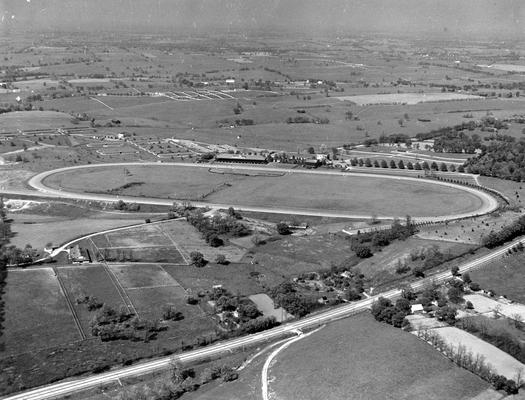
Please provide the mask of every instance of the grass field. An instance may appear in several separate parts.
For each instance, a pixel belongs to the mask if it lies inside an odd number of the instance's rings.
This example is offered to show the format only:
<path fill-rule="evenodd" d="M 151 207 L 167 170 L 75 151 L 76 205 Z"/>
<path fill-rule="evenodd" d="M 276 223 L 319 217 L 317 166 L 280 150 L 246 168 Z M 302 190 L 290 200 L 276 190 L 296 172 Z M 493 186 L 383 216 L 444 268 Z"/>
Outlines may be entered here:
<path fill-rule="evenodd" d="M 162 319 L 162 308 L 169 304 L 174 305 L 184 316 L 184 321 L 169 323 L 172 336 L 189 329 L 194 331 L 201 323 L 203 329 L 213 329 L 213 324 L 198 305 L 188 305 L 186 301 L 187 293 L 180 283 L 161 266 L 156 264 L 140 264 L 124 265 L 111 265 L 110 268 L 123 288 L 140 317 L 151 319 Z"/>
<path fill-rule="evenodd" d="M 495 214 L 458 221 L 452 221 L 445 224 L 439 224 L 431 226 L 425 226 L 421 227 L 417 236 L 420 238 L 434 240 L 442 240 L 459 243 L 463 243 L 476 245 L 481 243 L 482 238 L 487 235 L 492 231 L 496 232 L 500 230 L 503 226 L 508 225 L 518 218 L 520 214 L 516 212 L 506 212 L 501 214 Z"/>
<path fill-rule="evenodd" d="M 89 218 L 67 219 L 58 217 L 41 220 L 34 216 L 25 214 L 19 215 L 15 215 L 11 214 L 13 218 L 12 230 L 14 234 L 11 243 L 20 247 L 30 244 L 36 249 L 43 249 L 47 243 L 51 242 L 55 245 L 60 245 L 76 237 L 96 232 L 145 222 L 144 220 L 136 219 L 126 219 L 112 218 L 111 214 L 106 214 L 107 219 Z"/>
<path fill-rule="evenodd" d="M 233 244 L 228 244 L 215 248 L 208 245 L 197 230 L 184 220 L 170 220 L 157 224 L 153 224 L 97 235 L 91 238 L 92 242 L 98 247 L 97 253 L 104 254 L 107 260 L 114 261 L 122 261 L 126 258 L 141 262 L 155 262 L 181 264 L 186 264 L 192 251 L 200 251 L 208 261 L 214 261 L 218 254 L 225 255 L 228 261 L 237 263 L 244 255 L 247 249 Z"/>
<path fill-rule="evenodd" d="M 480 199 L 475 196 L 453 188 L 438 186 L 423 181 L 410 183 L 382 178 L 366 178 L 349 175 L 323 175 L 321 180 L 317 174 L 293 173 L 277 177 L 251 177 L 233 173 L 228 175 L 211 173 L 204 168 L 194 168 L 171 166 L 128 166 L 132 176 L 124 182 L 122 168 L 107 167 L 89 168 L 59 173 L 45 179 L 44 183 L 52 187 L 83 192 L 113 192 L 118 189 L 122 195 L 196 200 L 252 206 L 278 206 L 310 209 L 337 210 L 355 213 L 386 215 L 397 215 L 403 217 L 408 213 L 413 216 L 450 214 L 456 212 L 460 213 L 478 208 L 481 204 Z M 127 188 L 122 188 L 123 183 L 144 182 Z"/>
<path fill-rule="evenodd" d="M 471 277 L 474 282 L 478 282 L 482 288 L 489 290 L 494 290 L 499 295 L 505 295 L 510 299 L 525 304 L 525 293 L 523 289 L 523 282 L 525 282 L 525 269 L 524 265 L 525 257 L 521 252 L 516 255 L 498 260 L 471 272 Z"/>
<path fill-rule="evenodd" d="M 163 269 L 181 284 L 189 293 L 196 294 L 200 291 L 210 290 L 215 285 L 221 285 L 233 294 L 248 295 L 260 293 L 263 289 L 255 277 L 250 276 L 250 272 L 262 272 L 258 266 L 249 264 L 240 264 L 218 265 L 213 264 L 202 268 L 196 268 L 192 266 L 184 266 L 162 265 Z"/>
<path fill-rule="evenodd" d="M 18 112 L 13 112 L 0 115 L 0 132 L 12 132 L 18 130 L 48 129 L 53 128 L 68 127 L 73 126 L 70 121 L 72 117 L 69 115 L 64 113 L 51 111 L 20 111 Z"/>
<path fill-rule="evenodd" d="M 473 397 L 489 386 L 472 374 L 455 366 L 431 347 L 409 334 L 393 327 L 376 322 L 367 313 L 328 325 L 319 332 L 296 343 L 278 355 L 270 374 L 274 379 L 270 386 L 271 391 L 279 398 L 294 399 L 387 399 L 463 399 Z"/>
<path fill-rule="evenodd" d="M 7 354 L 14 354 L 58 345 L 76 340 L 80 340 L 80 336 L 75 326 L 74 321 L 58 282 L 51 268 L 35 270 L 24 270 L 10 271 L 7 278 L 6 294 L 2 297 L 5 301 L 5 344 Z"/>
<path fill-rule="evenodd" d="M 480 184 L 498 191 L 505 195 L 510 200 L 511 204 L 523 207 L 525 203 L 525 186 L 523 183 L 517 182 L 510 180 L 505 180 L 497 178 L 481 176 L 477 179 L 479 179 Z"/>
<path fill-rule="evenodd" d="M 89 265 L 85 266 L 59 267 L 57 270 L 63 282 L 85 334 L 89 337 L 91 330 L 89 324 L 94 315 L 94 312 L 90 312 L 85 304 L 77 304 L 76 300 L 89 296 L 95 297 L 100 301 L 118 310 L 121 306 L 126 305 L 107 273 L 101 265 Z"/>
<path fill-rule="evenodd" d="M 228 244 L 215 248 L 208 245 L 197 230 L 184 220 L 174 220 L 165 222 L 158 226 L 170 239 L 177 247 L 186 259 L 189 259 L 189 254 L 193 251 L 200 251 L 208 261 L 214 261 L 218 254 L 225 255 L 227 260 L 231 262 L 239 262 L 246 252 L 244 248 L 232 244 Z"/>

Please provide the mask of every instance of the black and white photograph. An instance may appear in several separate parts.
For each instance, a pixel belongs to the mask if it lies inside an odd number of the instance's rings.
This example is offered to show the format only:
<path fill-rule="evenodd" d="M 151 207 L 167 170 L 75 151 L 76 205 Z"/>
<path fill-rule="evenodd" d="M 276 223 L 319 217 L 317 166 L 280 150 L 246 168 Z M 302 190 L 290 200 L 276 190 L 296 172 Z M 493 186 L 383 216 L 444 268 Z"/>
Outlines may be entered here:
<path fill-rule="evenodd" d="M 525 400 L 525 0 L 0 0 L 0 400 Z"/>

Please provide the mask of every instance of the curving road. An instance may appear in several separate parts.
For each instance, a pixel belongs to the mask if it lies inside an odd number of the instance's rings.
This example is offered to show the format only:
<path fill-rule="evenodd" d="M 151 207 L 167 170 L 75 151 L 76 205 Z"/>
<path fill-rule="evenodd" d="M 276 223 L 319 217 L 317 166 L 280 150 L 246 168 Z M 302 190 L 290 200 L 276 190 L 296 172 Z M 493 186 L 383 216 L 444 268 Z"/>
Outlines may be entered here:
<path fill-rule="evenodd" d="M 170 357 L 165 357 L 124 368 L 100 374 L 68 380 L 24 392 L 4 398 L 4 400 L 42 400 L 55 398 L 117 381 L 120 379 L 147 374 L 159 370 L 169 368 L 170 364 L 174 358 L 179 361 L 186 362 L 205 359 L 223 353 L 275 339 L 284 335 L 297 334 L 299 330 L 317 327 L 331 321 L 349 316 L 367 310 L 380 296 L 391 299 L 397 299 L 401 294 L 401 289 L 393 289 L 360 301 L 350 303 L 317 313 L 303 319 L 288 323 L 266 331 L 222 342 L 199 349 L 183 353 Z M 507 245 L 475 260 L 459 265 L 459 272 L 463 273 L 477 268 L 504 255 L 510 248 L 525 240 L 524 238 L 519 238 Z M 431 283 L 442 283 L 452 277 L 450 271 L 445 271 L 418 281 L 410 285 L 415 291 Z"/>
<path fill-rule="evenodd" d="M 159 166 L 163 165 L 190 168 L 208 168 L 212 166 L 223 169 L 237 169 L 286 173 L 321 175 L 352 176 L 365 177 L 369 179 L 389 179 L 413 182 L 422 182 L 420 178 L 382 174 L 302 169 L 290 169 L 243 165 L 213 164 L 166 163 L 148 162 L 131 162 L 125 163 L 94 164 L 62 168 L 44 172 L 34 176 L 28 181 L 29 185 L 47 197 L 52 197 L 111 202 L 122 200 L 126 202 L 139 202 L 143 204 L 162 205 L 171 205 L 176 200 L 150 197 L 140 197 L 107 195 L 103 194 L 79 193 L 50 188 L 43 183 L 44 179 L 57 173 L 91 168 L 133 166 Z M 348 213 L 344 211 L 332 211 L 297 208 L 247 206 L 232 204 L 224 204 L 192 201 L 191 203 L 198 207 L 205 207 L 226 209 L 231 206 L 241 211 L 327 217 L 340 217 L 356 219 L 370 218 L 370 215 Z M 427 217 L 413 217 L 413 222 L 441 222 L 487 214 L 498 208 L 498 201 L 488 193 L 473 188 L 447 182 L 430 180 L 425 180 L 424 182 L 453 188 L 473 194 L 482 201 L 482 206 L 477 210 L 456 214 Z M 383 220 L 390 220 L 394 218 L 404 218 L 406 215 L 383 215 L 376 218 Z"/>

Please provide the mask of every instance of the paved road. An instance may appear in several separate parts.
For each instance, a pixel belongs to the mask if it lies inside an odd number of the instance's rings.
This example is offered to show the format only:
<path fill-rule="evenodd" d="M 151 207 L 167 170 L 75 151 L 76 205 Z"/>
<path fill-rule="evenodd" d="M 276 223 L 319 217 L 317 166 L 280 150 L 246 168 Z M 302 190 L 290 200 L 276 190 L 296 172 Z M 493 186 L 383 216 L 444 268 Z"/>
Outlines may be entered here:
<path fill-rule="evenodd" d="M 307 174 L 323 176 L 330 175 L 352 177 L 352 176 L 365 177 L 369 179 L 390 179 L 421 183 L 423 179 L 414 177 L 367 173 L 318 170 L 277 168 L 241 165 L 171 163 L 157 163 L 153 162 L 143 163 L 118 163 L 86 165 L 62 168 L 41 173 L 31 178 L 28 183 L 42 194 L 55 197 L 110 202 L 120 199 L 126 202 L 139 202 L 144 204 L 163 205 L 171 205 L 176 200 L 147 197 L 116 196 L 112 195 L 68 192 L 68 191 L 50 188 L 43 183 L 44 179 L 56 173 L 72 171 L 80 169 L 107 167 L 138 166 L 148 165 L 153 166 L 163 165 L 190 168 L 201 168 L 238 169 L 258 171 L 265 171 L 296 174 Z M 348 213 L 344 211 L 321 210 L 298 208 L 268 207 L 212 203 L 191 201 L 196 207 L 227 208 L 231 206 L 241 211 L 327 217 L 338 217 L 359 219 L 371 217 L 369 215 Z M 473 188 L 446 182 L 431 180 L 425 180 L 426 183 L 450 187 L 470 193 L 481 199 L 483 205 L 477 210 L 457 214 L 427 217 L 413 217 L 413 222 L 429 222 L 444 221 L 481 215 L 489 213 L 498 207 L 498 201 L 488 193 Z M 394 218 L 404 218 L 406 215 L 381 215 L 376 218 L 383 220 L 390 220 Z"/>
<path fill-rule="evenodd" d="M 55 398 L 113 382 L 119 379 L 137 376 L 168 368 L 173 357 L 182 362 L 200 360 L 223 353 L 232 351 L 247 346 L 251 346 L 286 335 L 294 334 L 297 330 L 311 328 L 364 311 L 370 307 L 380 296 L 391 299 L 397 299 L 401 294 L 401 289 L 393 289 L 363 300 L 332 308 L 312 315 L 303 319 L 288 323 L 263 332 L 221 342 L 199 349 L 183 353 L 170 357 L 164 357 L 132 366 L 96 375 L 64 381 L 35 389 L 4 398 L 6 400 L 41 400 Z M 525 240 L 524 238 L 520 238 L 505 246 L 475 260 L 459 265 L 459 272 L 463 273 L 477 268 L 505 254 L 509 248 Z M 440 283 L 452 278 L 450 271 L 446 271 L 415 282 L 411 286 L 415 291 L 433 282 Z"/>

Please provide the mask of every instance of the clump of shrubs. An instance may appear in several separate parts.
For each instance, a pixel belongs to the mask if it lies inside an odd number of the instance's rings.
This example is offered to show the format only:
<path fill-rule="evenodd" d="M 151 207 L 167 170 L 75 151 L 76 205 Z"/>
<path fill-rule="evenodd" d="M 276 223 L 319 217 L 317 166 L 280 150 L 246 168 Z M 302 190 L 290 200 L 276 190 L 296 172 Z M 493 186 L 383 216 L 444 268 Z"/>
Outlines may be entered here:
<path fill-rule="evenodd" d="M 398 299 L 394 305 L 391 300 L 381 297 L 372 306 L 371 312 L 375 319 L 378 321 L 387 323 L 399 328 L 407 325 L 407 321 L 405 317 L 410 314 L 411 307 L 410 303 L 407 299 L 403 298 Z"/>

